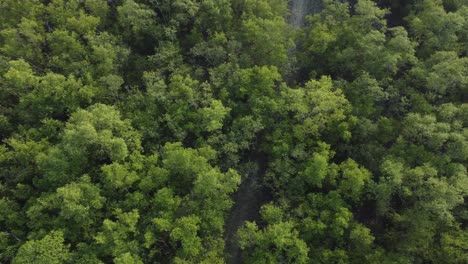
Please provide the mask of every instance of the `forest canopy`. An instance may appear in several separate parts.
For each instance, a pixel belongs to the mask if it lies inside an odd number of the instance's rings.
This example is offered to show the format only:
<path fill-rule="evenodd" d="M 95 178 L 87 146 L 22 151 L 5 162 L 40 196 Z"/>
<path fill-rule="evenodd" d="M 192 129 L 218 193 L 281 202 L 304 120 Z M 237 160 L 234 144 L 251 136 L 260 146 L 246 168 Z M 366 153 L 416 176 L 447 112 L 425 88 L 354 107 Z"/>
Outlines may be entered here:
<path fill-rule="evenodd" d="M 257 263 L 439 263 L 456 264 L 468 263 L 468 112 L 468 0 L 310 0 L 0 0 L 0 263 L 30 264 Z"/>

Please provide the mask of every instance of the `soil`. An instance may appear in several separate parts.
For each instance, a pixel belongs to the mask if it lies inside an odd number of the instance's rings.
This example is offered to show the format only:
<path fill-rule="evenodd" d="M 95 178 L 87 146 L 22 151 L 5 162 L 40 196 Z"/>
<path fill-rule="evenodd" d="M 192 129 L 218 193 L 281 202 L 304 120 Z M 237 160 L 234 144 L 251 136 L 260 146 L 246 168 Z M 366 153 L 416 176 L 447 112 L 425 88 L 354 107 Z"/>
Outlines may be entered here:
<path fill-rule="evenodd" d="M 246 221 L 254 221 L 258 223 L 260 220 L 260 215 L 259 213 L 261 206 L 271 201 L 272 197 L 271 191 L 263 185 L 263 176 L 266 170 L 268 162 L 265 155 L 257 152 L 251 154 L 250 160 L 256 165 L 251 169 L 247 176 L 242 182 L 237 192 L 233 194 L 234 205 L 226 221 L 225 234 L 225 240 L 226 244 L 225 249 L 226 260 L 227 264 L 235 264 L 242 263 L 242 251 L 239 247 L 236 235 L 239 228 L 243 226 Z"/>

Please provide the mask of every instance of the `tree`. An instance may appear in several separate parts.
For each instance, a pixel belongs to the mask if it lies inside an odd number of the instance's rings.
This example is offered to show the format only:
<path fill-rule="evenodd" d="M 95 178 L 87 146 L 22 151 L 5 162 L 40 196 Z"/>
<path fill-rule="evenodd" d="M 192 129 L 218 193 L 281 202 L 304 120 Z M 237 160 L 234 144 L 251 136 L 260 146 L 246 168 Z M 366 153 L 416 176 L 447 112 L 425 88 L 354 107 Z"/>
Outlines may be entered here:
<path fill-rule="evenodd" d="M 89 176 L 84 176 L 77 182 L 71 183 L 59 188 L 53 193 L 47 193 L 42 195 L 36 199 L 28 206 L 26 214 L 30 220 L 30 226 L 34 229 L 43 232 L 42 230 L 49 230 L 53 228 L 61 228 L 64 230 L 61 234 L 68 240 L 76 243 L 82 241 L 89 241 L 96 230 L 97 225 L 102 215 L 100 211 L 104 206 L 106 199 L 100 195 L 100 189 L 96 185 L 92 184 Z M 30 235 L 35 234 L 32 231 Z"/>
<path fill-rule="evenodd" d="M 97 104 L 89 108 L 89 110 L 79 110 L 71 116 L 66 126 L 62 136 L 60 144 L 50 149 L 47 154 L 44 154 L 38 157 L 39 166 L 44 176 L 36 178 L 36 184 L 42 188 L 50 190 L 72 181 L 85 172 L 99 169 L 99 165 L 103 165 L 109 163 L 123 161 L 132 153 L 140 151 L 140 136 L 130 125 L 128 121 L 121 120 L 119 112 L 113 107 L 101 104 Z"/>
<path fill-rule="evenodd" d="M 101 232 L 99 232 L 95 235 L 95 239 L 98 246 L 100 254 L 107 256 L 111 255 L 120 261 L 128 260 L 130 257 L 127 255 L 131 254 L 134 261 L 139 262 L 139 258 L 134 255 L 138 256 L 139 248 L 138 242 L 134 237 L 140 232 L 137 229 L 137 224 L 141 215 L 139 213 L 136 209 L 129 212 L 123 212 L 118 209 L 114 212 L 114 216 L 118 219 L 115 221 L 107 219 L 102 223 Z"/>
<path fill-rule="evenodd" d="M 170 236 L 173 242 L 180 242 L 181 246 L 180 250 L 178 255 L 183 259 L 189 260 L 199 255 L 202 247 L 201 243 L 201 239 L 197 236 L 197 232 L 199 228 L 200 219 L 195 216 L 190 216 L 186 217 L 183 217 L 176 220 L 174 227 L 170 234 Z"/>
<path fill-rule="evenodd" d="M 466 94 L 466 89 L 468 65 L 468 59 L 465 57 L 458 57 L 455 52 L 448 52 L 436 52 L 427 60 L 411 70 L 410 73 L 414 81 L 414 85 L 419 88 L 421 92 L 430 104 L 437 104 L 449 102 L 458 102 L 464 99 L 464 94 Z"/>
<path fill-rule="evenodd" d="M 299 1 L 306 16 L 301 29 L 287 24 L 298 16 L 285 0 L 1 0 L 0 5 L 0 211 L 0 263 L 75 263 L 79 264 L 132 263 L 223 264 L 238 244 L 242 250 L 241 263 L 467 263 L 466 211 L 468 143 L 468 105 L 466 101 L 468 82 L 468 0 L 357 0 Z M 263 199 L 269 200 L 256 212 Z M 238 214 L 244 206 L 253 208 Z M 245 191 L 255 195 L 241 196 Z"/>
<path fill-rule="evenodd" d="M 384 17 L 387 13 L 387 10 L 380 9 L 373 1 L 361 0 L 354 6 L 355 14 L 350 17 L 348 3 L 335 3 L 331 1 L 325 2 L 325 10 L 311 18 L 311 27 L 306 27 L 304 34 L 304 55 L 313 59 L 302 62 L 308 70 L 307 75 L 311 72 L 323 75 L 333 73 L 347 80 L 351 80 L 363 72 L 367 72 L 379 81 L 395 75 L 403 68 L 416 62 L 415 53 L 415 44 L 411 42 L 405 29 L 401 27 L 388 28 Z M 318 63 L 325 60 L 326 64 Z M 324 72 L 326 68 L 330 72 Z"/>
<path fill-rule="evenodd" d="M 419 50 L 419 55 L 426 58 L 436 51 L 459 51 L 460 49 L 458 42 L 458 33 L 461 32 L 465 19 L 457 13 L 449 12 L 445 11 L 441 0 L 435 1 L 422 1 L 416 4 L 414 9 L 415 11 L 408 18 L 410 32 L 413 38 L 417 39 L 422 46 Z"/>
<path fill-rule="evenodd" d="M 265 229 L 259 230 L 255 222 L 247 222 L 243 228 L 239 230 L 238 234 L 239 238 L 239 244 L 242 250 L 247 250 L 248 254 L 247 258 L 250 263 L 269 263 L 273 262 L 296 263 L 307 263 L 308 259 L 308 250 L 306 244 L 302 240 L 298 238 L 298 233 L 294 228 L 294 224 L 291 222 L 282 222 L 268 225 Z"/>
<path fill-rule="evenodd" d="M 69 246 L 64 245 L 63 235 L 61 231 L 52 231 L 47 235 L 43 238 L 39 240 L 31 240 L 22 245 L 12 263 L 18 264 L 23 263 L 35 263 L 44 264 L 49 263 L 53 264 L 66 263 L 70 260 Z"/>

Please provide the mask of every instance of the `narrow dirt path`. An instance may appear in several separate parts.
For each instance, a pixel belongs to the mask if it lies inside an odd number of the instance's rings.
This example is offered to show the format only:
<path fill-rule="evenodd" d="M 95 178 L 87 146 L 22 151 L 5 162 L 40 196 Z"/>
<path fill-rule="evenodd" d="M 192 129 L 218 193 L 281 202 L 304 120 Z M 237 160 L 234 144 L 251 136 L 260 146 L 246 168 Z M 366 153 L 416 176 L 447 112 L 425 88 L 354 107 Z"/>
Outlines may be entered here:
<path fill-rule="evenodd" d="M 254 155 L 256 167 L 241 184 L 237 192 L 232 196 L 235 203 L 226 221 L 225 235 L 226 247 L 225 246 L 226 260 L 227 264 L 235 264 L 242 263 L 242 252 L 237 242 L 236 235 L 238 229 L 247 221 L 258 221 L 260 217 L 259 213 L 261 206 L 271 201 L 272 197 L 270 192 L 263 184 L 263 180 L 262 178 L 265 173 L 267 162 L 264 155 Z"/>
<path fill-rule="evenodd" d="M 290 15 L 288 20 L 289 24 L 290 24 L 297 28 L 300 28 L 304 26 L 306 19 L 305 21 L 306 15 L 319 13 L 323 9 L 323 4 L 322 0 L 291 0 L 289 3 Z"/>
<path fill-rule="evenodd" d="M 242 252 L 238 245 L 236 235 L 239 228 L 247 221 L 260 221 L 260 210 L 261 206 L 271 201 L 272 197 L 270 190 L 265 187 L 263 183 L 263 177 L 267 168 L 267 159 L 265 155 L 260 153 L 252 153 L 250 160 L 254 162 L 257 168 L 251 172 L 247 176 L 240 185 L 238 191 L 233 195 L 234 205 L 225 222 L 225 252 L 227 264 L 238 264 L 242 263 Z M 289 4 L 290 11 L 290 15 L 288 19 L 289 23 L 296 28 L 300 28 L 304 26 L 306 14 L 317 13 L 322 9 L 322 0 L 291 0 Z"/>

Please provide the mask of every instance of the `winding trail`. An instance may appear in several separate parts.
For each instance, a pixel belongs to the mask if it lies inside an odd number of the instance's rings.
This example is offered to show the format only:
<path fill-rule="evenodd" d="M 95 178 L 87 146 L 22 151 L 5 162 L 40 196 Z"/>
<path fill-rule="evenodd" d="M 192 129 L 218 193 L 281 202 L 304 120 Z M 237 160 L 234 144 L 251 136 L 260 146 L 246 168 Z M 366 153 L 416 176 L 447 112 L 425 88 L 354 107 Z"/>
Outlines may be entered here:
<path fill-rule="evenodd" d="M 289 23 L 294 26 L 298 28 L 302 27 L 304 25 L 304 21 L 307 11 L 308 1 L 306 0 L 296 0 L 291 2 L 290 7 L 291 5 L 290 10 L 291 14 L 289 19 Z"/>
<path fill-rule="evenodd" d="M 255 160 L 255 169 L 248 173 L 247 177 L 241 184 L 237 192 L 232 196 L 235 203 L 226 221 L 225 236 L 226 245 L 225 248 L 226 259 L 227 264 L 235 264 L 242 263 L 242 252 L 237 242 L 236 235 L 239 228 L 247 221 L 258 221 L 260 217 L 259 213 L 261 206 L 272 200 L 272 196 L 270 192 L 263 184 L 262 176 L 265 174 L 267 163 L 266 157 L 263 154 L 255 153 L 252 159 Z"/>
<path fill-rule="evenodd" d="M 256 152 L 251 154 L 250 161 L 254 162 L 256 168 L 250 171 L 239 187 L 238 191 L 232 197 L 234 201 L 234 205 L 231 210 L 225 222 L 225 258 L 227 264 L 238 264 L 242 263 L 242 251 L 238 244 L 236 236 L 238 229 L 247 221 L 255 221 L 258 223 L 260 219 L 260 207 L 272 200 L 272 194 L 268 188 L 263 183 L 263 177 L 266 171 L 268 162 L 264 154 Z M 306 14 L 317 13 L 322 9 L 322 0 L 289 0 L 290 15 L 287 21 L 296 28 L 304 27 Z M 293 53 L 296 51 L 289 51 Z"/>
<path fill-rule="evenodd" d="M 323 7 L 322 6 L 322 0 L 293 0 L 289 2 L 290 9 L 289 24 L 293 25 L 294 27 L 299 28 L 303 27 L 305 23 L 305 17 L 310 14 L 315 14 L 321 11 Z"/>

